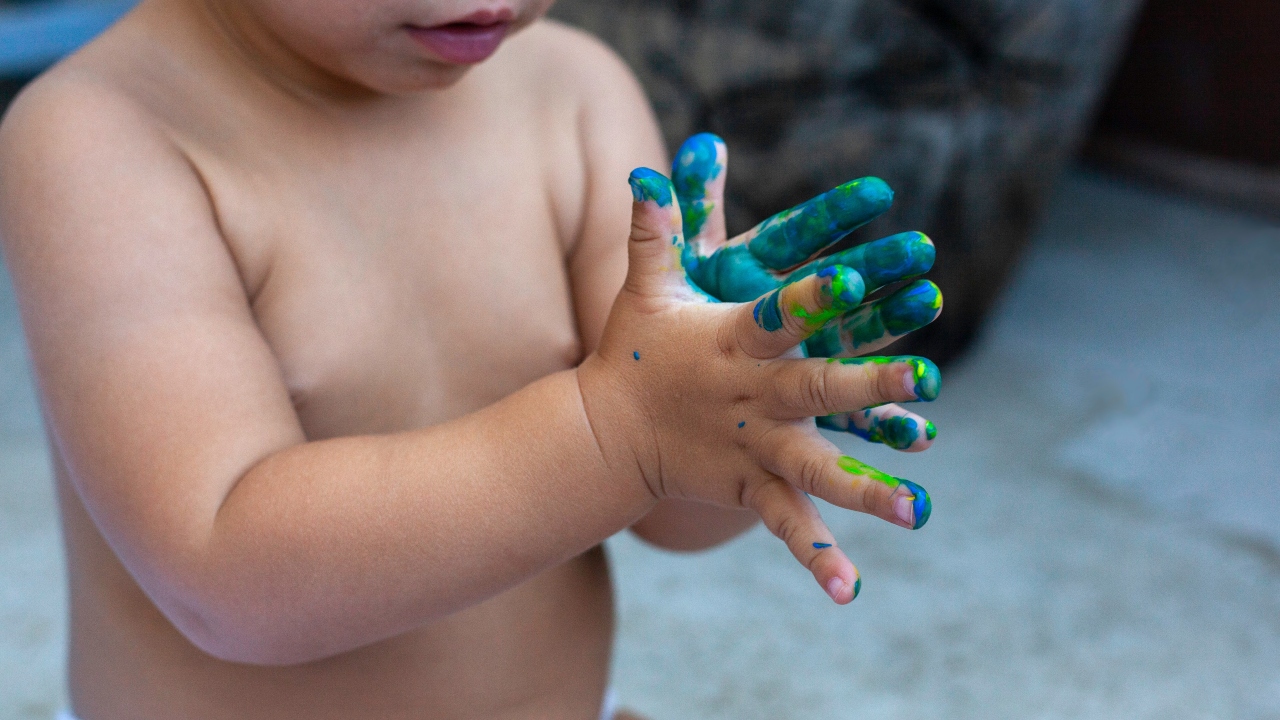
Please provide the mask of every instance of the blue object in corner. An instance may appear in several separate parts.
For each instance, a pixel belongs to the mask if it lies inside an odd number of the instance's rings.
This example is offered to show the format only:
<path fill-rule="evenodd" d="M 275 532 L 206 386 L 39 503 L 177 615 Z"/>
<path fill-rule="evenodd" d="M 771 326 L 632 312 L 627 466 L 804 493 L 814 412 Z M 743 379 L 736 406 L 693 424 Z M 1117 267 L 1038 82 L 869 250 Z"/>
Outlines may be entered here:
<path fill-rule="evenodd" d="M 17 77 L 36 73 L 89 41 L 135 5 L 137 0 L 53 0 L 44 2 L 26 2 L 19 4 L 0 4 L 0 76 Z"/>

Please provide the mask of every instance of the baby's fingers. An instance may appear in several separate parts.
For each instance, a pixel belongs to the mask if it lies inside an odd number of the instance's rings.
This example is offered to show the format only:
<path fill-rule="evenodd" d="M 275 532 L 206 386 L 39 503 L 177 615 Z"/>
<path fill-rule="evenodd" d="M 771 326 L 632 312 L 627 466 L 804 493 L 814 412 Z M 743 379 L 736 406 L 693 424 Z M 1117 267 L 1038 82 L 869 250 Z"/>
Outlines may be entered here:
<path fill-rule="evenodd" d="M 845 604 L 853 600 L 860 590 L 861 582 L 858 572 L 846 555 L 837 547 L 833 536 L 811 500 L 801 491 L 781 479 L 774 479 L 757 486 L 747 499 L 747 504 L 758 513 L 767 528 L 785 543 L 795 558 L 811 572 L 818 583 L 837 604 Z"/>
<path fill-rule="evenodd" d="M 931 514 L 931 501 L 926 490 L 911 481 L 889 475 L 849 456 L 843 455 L 828 441 L 796 426 L 790 426 L 772 434 L 766 441 L 761 458 L 764 469 L 785 479 L 798 489 L 844 508 L 876 516 L 905 528 L 918 529 L 926 523 Z"/>
<path fill-rule="evenodd" d="M 927 449 L 932 445 L 937 433 L 936 428 L 932 422 L 895 404 L 888 404 L 849 413 L 844 413 L 816 418 L 818 426 L 825 429 L 850 433 L 874 443 L 880 443 L 892 448 L 907 452 L 919 452 Z"/>
<path fill-rule="evenodd" d="M 741 307 L 735 317 L 734 325 L 739 347 L 748 355 L 755 358 L 774 358 L 786 352 L 842 314 L 856 307 L 863 297 L 864 285 L 860 276 L 850 268 L 838 265 L 827 268 L 768 293 L 750 306 Z"/>
<path fill-rule="evenodd" d="M 688 291 L 680 255 L 684 248 L 679 207 L 670 181 L 658 172 L 645 168 L 638 168 L 632 172 L 629 180 L 634 198 L 631 231 L 628 246 L 629 266 L 625 285 L 628 290 L 643 296 L 664 295 L 674 290 Z"/>
<path fill-rule="evenodd" d="M 814 334 L 806 342 L 807 353 L 813 357 L 833 357 L 865 354 L 882 349 L 905 335 L 934 321 L 941 314 L 942 296 L 937 286 L 928 280 L 916 280 L 888 296 L 865 304 Z"/>
<path fill-rule="evenodd" d="M 765 411 L 777 420 L 791 420 L 853 412 L 890 403 L 935 399 L 940 385 L 940 375 L 935 364 L 926 359 L 913 356 L 892 357 L 789 360 L 779 361 L 770 366 L 766 380 Z"/>

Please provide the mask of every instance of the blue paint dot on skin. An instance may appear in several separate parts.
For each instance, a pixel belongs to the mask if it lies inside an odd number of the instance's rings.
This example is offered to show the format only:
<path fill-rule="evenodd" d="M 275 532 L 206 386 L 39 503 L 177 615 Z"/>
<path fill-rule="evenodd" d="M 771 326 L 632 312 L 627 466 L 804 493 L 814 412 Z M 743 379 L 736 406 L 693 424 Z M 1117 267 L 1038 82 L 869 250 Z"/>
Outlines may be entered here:
<path fill-rule="evenodd" d="M 823 549 L 832 547 L 831 543 L 812 542 L 813 548 L 818 549 Z"/>
<path fill-rule="evenodd" d="M 740 429 L 744 427 L 746 423 L 744 422 L 746 421 L 740 421 L 737 426 Z"/>
<path fill-rule="evenodd" d="M 637 361 L 641 360 L 640 359 L 640 355 L 638 351 L 633 351 L 633 358 Z"/>

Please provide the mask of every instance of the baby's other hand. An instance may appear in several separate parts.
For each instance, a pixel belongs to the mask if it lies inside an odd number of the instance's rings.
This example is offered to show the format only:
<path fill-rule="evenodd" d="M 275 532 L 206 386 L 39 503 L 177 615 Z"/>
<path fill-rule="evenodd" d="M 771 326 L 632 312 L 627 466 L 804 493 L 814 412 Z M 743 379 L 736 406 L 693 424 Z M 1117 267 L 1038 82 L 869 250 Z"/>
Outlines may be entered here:
<path fill-rule="evenodd" d="M 673 161 L 672 180 L 681 209 L 686 243 L 683 262 L 694 283 L 721 301 L 744 302 L 800 278 L 837 264 L 852 268 L 862 276 L 868 294 L 896 283 L 919 277 L 932 267 L 936 252 L 929 238 L 918 232 L 899 233 L 816 259 L 827 248 L 888 209 L 894 196 L 887 184 L 875 177 L 855 179 L 770 218 L 731 240 L 727 236 L 723 204 L 728 158 L 727 147 L 719 137 L 705 132 L 687 139 Z M 810 357 L 853 357 L 875 352 L 937 318 L 943 301 L 936 284 L 919 278 L 882 297 L 864 303 L 839 316 L 805 340 L 804 347 Z M 820 427 L 852 433 L 903 451 L 927 450 L 937 433 L 932 422 L 892 404 L 817 419 Z M 927 360 L 915 359 L 921 366 L 922 380 L 938 374 Z M 920 397 L 923 401 L 935 399 L 937 386 Z M 910 358 L 886 358 L 893 361 L 906 361 Z"/>
<path fill-rule="evenodd" d="M 913 483 L 887 475 L 843 454 L 818 432 L 812 418 L 853 412 L 898 401 L 918 400 L 923 386 L 914 361 L 856 362 L 803 358 L 796 346 L 835 319 L 859 306 L 866 290 L 860 273 L 835 263 L 785 284 L 750 303 L 719 303 L 690 282 L 681 261 L 686 251 L 678 202 L 669 179 L 653 171 L 641 168 L 631 175 L 634 200 L 627 280 L 611 311 L 600 347 L 578 369 L 584 405 L 602 453 L 623 476 L 645 484 L 655 498 L 682 498 L 754 510 L 837 603 L 848 603 L 857 593 L 861 580 L 806 493 L 845 508 L 871 514 L 907 528 L 919 528 L 928 519 L 931 507 L 927 492 Z"/>

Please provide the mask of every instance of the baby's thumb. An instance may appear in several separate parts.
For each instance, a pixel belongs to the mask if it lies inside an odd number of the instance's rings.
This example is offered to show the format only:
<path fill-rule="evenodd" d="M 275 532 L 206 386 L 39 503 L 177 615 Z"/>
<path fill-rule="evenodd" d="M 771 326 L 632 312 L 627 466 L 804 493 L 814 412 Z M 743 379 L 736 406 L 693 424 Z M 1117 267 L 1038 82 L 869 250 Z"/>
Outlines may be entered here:
<path fill-rule="evenodd" d="M 684 242 L 681 230 L 681 216 L 672 184 L 665 176 L 647 168 L 638 168 L 632 172 L 629 180 L 634 198 L 630 239 L 628 245 L 629 263 L 626 286 L 630 291 L 643 295 L 663 294 L 685 284 L 684 271 L 681 261 Z"/>

